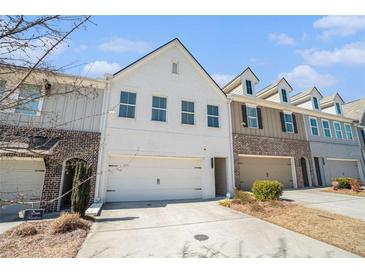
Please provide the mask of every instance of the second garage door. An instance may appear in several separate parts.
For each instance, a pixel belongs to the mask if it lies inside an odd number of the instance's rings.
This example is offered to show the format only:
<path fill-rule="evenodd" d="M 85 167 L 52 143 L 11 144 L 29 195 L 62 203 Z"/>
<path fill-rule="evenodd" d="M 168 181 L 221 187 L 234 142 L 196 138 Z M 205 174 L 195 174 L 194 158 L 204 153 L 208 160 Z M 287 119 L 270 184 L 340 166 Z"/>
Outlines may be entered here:
<path fill-rule="evenodd" d="M 341 177 L 360 178 L 357 163 L 356 161 L 352 161 L 334 160 L 328 160 L 329 170 L 331 179 Z"/>
<path fill-rule="evenodd" d="M 246 190 L 251 190 L 253 184 L 256 179 L 264 179 L 277 180 L 283 184 L 285 188 L 293 188 L 293 183 L 291 171 L 290 158 L 274 158 L 252 157 L 246 157 L 240 156 L 239 161 L 240 182 L 242 187 Z"/>
<path fill-rule="evenodd" d="M 106 198 L 107 202 L 127 201 L 166 200 L 173 199 L 193 199 L 202 197 L 202 159 L 182 158 L 152 157 L 137 157 L 119 156 L 109 158 L 109 166 Z"/>

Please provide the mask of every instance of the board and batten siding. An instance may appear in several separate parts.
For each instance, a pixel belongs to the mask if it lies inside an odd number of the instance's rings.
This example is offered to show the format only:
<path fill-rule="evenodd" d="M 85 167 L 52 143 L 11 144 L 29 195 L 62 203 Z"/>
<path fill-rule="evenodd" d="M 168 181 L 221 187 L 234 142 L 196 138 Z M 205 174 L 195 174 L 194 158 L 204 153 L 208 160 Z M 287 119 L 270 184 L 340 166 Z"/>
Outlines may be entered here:
<path fill-rule="evenodd" d="M 100 131 L 100 124 L 102 109 L 103 93 L 103 89 L 91 88 L 88 90 L 84 90 L 79 94 L 75 92 L 55 95 L 43 98 L 41 114 L 38 116 L 26 115 L 13 112 L 0 112 L 0 121 L 10 125 L 23 126 L 28 126 L 44 128 L 52 128 L 72 130 L 98 132 Z M 55 89 L 65 90 L 66 86 L 62 84 L 54 84 L 52 88 Z"/>
<path fill-rule="evenodd" d="M 263 129 L 258 129 L 245 127 L 241 124 L 243 120 L 242 119 L 242 107 L 241 107 L 243 103 L 239 102 L 233 101 L 231 106 L 232 116 L 232 127 L 233 133 L 270 137 L 291 139 L 300 140 L 305 140 L 306 138 L 303 120 L 303 116 L 301 114 L 295 113 L 297 125 L 298 133 L 287 133 L 282 131 L 280 116 L 281 110 L 264 107 L 258 106 L 261 110 Z"/>

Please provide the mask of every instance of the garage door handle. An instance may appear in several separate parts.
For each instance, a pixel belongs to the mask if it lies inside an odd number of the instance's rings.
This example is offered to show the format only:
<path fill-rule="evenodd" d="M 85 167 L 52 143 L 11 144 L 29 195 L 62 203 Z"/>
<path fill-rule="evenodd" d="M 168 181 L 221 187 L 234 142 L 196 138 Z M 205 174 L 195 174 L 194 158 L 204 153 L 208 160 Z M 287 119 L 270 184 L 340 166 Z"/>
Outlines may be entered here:
<path fill-rule="evenodd" d="M 202 188 L 196 188 L 193 190 L 202 190 Z"/>

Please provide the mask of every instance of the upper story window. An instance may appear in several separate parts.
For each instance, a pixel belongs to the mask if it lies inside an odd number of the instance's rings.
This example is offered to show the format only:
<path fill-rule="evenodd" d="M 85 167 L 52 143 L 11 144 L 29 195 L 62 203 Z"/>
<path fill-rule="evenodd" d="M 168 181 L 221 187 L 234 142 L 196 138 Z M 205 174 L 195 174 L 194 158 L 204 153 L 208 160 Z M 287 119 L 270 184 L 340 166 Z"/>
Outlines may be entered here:
<path fill-rule="evenodd" d="M 353 139 L 352 129 L 350 124 L 344 124 L 346 139 L 350 140 L 354 140 Z"/>
<path fill-rule="evenodd" d="M 342 131 L 341 126 L 339 122 L 333 122 L 334 127 L 335 135 L 337 139 L 342 139 Z"/>
<path fill-rule="evenodd" d="M 182 101 L 181 108 L 181 123 L 184 124 L 194 125 L 194 102 L 188 101 Z"/>
<path fill-rule="evenodd" d="M 285 128 L 286 132 L 292 133 L 294 132 L 293 117 L 291 113 L 285 113 L 284 111 L 284 118 Z"/>
<path fill-rule="evenodd" d="M 166 120 L 167 99 L 168 98 L 163 97 L 153 96 L 152 99 L 152 120 L 154 121 L 158 121 L 165 122 Z"/>
<path fill-rule="evenodd" d="M 287 103 L 288 102 L 287 91 L 285 89 L 281 89 L 282 98 L 283 102 Z"/>
<path fill-rule="evenodd" d="M 311 118 L 313 117 L 309 118 L 310 124 L 311 134 L 314 136 L 319 136 L 319 132 L 318 128 L 317 119 L 315 118 Z"/>
<path fill-rule="evenodd" d="M 178 74 L 178 62 L 172 62 L 172 73 L 174 74 Z"/>
<path fill-rule="evenodd" d="M 136 93 L 134 93 L 122 91 L 120 97 L 120 102 L 119 117 L 131 118 L 135 118 L 136 98 Z"/>
<path fill-rule="evenodd" d="M 253 93 L 252 86 L 252 82 L 250 80 L 246 80 L 246 90 L 247 94 L 252 95 Z"/>
<path fill-rule="evenodd" d="M 246 106 L 247 119 L 247 123 L 248 127 L 253 128 L 258 128 L 258 121 L 257 112 L 257 108 L 253 106 Z"/>
<path fill-rule="evenodd" d="M 21 87 L 20 90 L 18 97 L 18 102 L 16 107 L 15 112 L 27 115 L 39 115 L 40 111 L 41 86 L 26 84 Z"/>
<path fill-rule="evenodd" d="M 339 103 L 337 101 L 335 104 L 336 112 L 336 114 L 341 115 L 342 113 L 341 107 Z"/>
<path fill-rule="evenodd" d="M 208 127 L 213 127 L 218 128 L 219 126 L 219 111 L 218 106 L 208 105 L 207 106 L 207 117 Z"/>
<path fill-rule="evenodd" d="M 323 134 L 325 137 L 329 137 L 329 138 L 333 137 L 331 135 L 330 125 L 328 120 L 322 120 Z"/>
<path fill-rule="evenodd" d="M 313 97 L 313 103 L 314 109 L 319 110 L 319 106 L 318 99 L 315 97 Z"/>

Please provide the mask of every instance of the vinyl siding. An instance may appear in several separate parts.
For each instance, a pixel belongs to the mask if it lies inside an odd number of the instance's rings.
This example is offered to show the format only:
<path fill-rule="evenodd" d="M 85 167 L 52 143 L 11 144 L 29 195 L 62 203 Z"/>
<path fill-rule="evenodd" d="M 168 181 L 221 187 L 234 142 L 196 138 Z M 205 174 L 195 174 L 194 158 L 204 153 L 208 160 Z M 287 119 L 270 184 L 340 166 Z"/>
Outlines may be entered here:
<path fill-rule="evenodd" d="M 262 117 L 263 129 L 259 129 L 244 127 L 241 125 L 242 121 L 242 117 L 241 102 L 232 102 L 232 125 L 233 133 L 261 136 L 292 139 L 299 140 L 305 140 L 306 138 L 303 121 L 303 117 L 301 114 L 295 113 L 298 131 L 298 134 L 292 133 L 288 133 L 282 132 L 280 117 L 280 111 L 281 110 L 257 106 L 261 108 L 262 113 Z"/>

